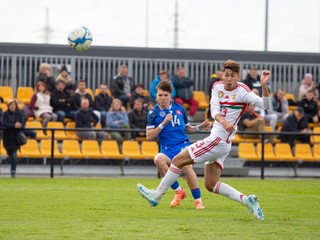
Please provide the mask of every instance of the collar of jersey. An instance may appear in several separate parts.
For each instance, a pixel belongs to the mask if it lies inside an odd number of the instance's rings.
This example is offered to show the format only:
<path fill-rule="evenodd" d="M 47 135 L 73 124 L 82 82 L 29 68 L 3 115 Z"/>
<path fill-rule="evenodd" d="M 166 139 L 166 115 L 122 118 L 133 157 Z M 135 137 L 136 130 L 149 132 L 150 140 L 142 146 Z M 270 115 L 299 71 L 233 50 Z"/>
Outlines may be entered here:
<path fill-rule="evenodd" d="M 172 107 L 172 102 L 170 102 L 170 107 L 167 109 L 163 109 L 159 106 L 161 105 L 158 105 L 159 109 L 162 110 L 170 110 Z"/>

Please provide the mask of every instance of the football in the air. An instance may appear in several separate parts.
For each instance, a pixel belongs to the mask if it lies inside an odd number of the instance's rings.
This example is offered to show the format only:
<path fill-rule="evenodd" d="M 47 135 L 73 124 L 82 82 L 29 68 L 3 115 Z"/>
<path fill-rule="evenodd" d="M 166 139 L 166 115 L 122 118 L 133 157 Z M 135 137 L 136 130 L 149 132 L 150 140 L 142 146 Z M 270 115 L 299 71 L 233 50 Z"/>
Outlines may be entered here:
<path fill-rule="evenodd" d="M 78 27 L 69 32 L 68 36 L 68 40 L 69 44 L 74 50 L 79 52 L 84 51 L 90 48 L 92 41 L 93 40 L 91 31 L 87 28 L 83 26 L 79 26 L 81 27 Z"/>

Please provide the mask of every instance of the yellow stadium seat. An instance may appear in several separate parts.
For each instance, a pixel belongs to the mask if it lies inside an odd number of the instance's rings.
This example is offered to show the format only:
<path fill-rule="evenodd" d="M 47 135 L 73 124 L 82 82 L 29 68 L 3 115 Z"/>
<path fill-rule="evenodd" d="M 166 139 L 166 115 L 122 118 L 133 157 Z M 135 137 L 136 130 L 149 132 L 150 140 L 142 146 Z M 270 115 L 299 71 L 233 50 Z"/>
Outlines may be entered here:
<path fill-rule="evenodd" d="M 1 92 L 0 96 L 4 99 L 4 103 L 7 103 L 9 99 L 13 98 L 13 90 L 11 86 L 0 86 L 0 94 Z"/>
<path fill-rule="evenodd" d="M 146 96 L 150 96 L 150 94 L 148 90 L 146 89 L 144 89 L 143 94 L 143 96 L 148 97 Z"/>
<path fill-rule="evenodd" d="M 42 128 L 42 126 L 40 122 L 36 121 L 27 121 L 25 127 L 26 128 Z M 43 131 L 44 130 L 35 130 L 36 134 L 36 139 L 47 139 L 50 137 L 46 135 L 45 135 Z"/>
<path fill-rule="evenodd" d="M 76 136 L 76 131 L 74 130 L 67 130 L 70 129 L 74 129 L 75 127 L 75 122 L 68 122 L 66 126 L 66 135 L 68 139 L 73 139 L 77 140 L 79 139 L 77 135 Z"/>
<path fill-rule="evenodd" d="M 278 160 L 279 161 L 283 161 L 294 162 L 298 160 L 298 158 L 294 156 L 293 156 L 290 145 L 287 143 L 276 143 L 275 146 L 275 156 Z"/>
<path fill-rule="evenodd" d="M 264 157 L 265 161 L 276 161 L 278 160 L 275 156 L 273 149 L 273 147 L 271 143 L 265 143 L 264 146 Z M 262 158 L 262 145 L 263 144 L 259 143 L 257 145 L 257 154 L 260 159 Z"/>
<path fill-rule="evenodd" d="M 26 104 L 29 104 L 32 96 L 33 95 L 33 91 L 32 87 L 18 87 L 17 94 L 18 103 L 19 102 Z"/>
<path fill-rule="evenodd" d="M 62 144 L 62 154 L 65 158 L 70 159 L 79 159 L 83 158 L 83 156 L 80 150 L 80 148 L 78 140 L 64 140 Z"/>
<path fill-rule="evenodd" d="M 65 130 L 55 130 L 54 137 L 55 139 L 60 140 L 68 139 L 68 135 L 67 137 Z M 62 122 L 48 122 L 47 128 L 58 129 L 64 129 L 64 126 Z M 47 134 L 51 139 L 52 133 L 52 131 L 51 130 L 47 130 Z"/>
<path fill-rule="evenodd" d="M 312 162 L 317 161 L 312 154 L 310 146 L 310 144 L 304 143 L 299 143 L 295 144 L 295 155 L 298 159 L 303 161 L 306 162 Z"/>
<path fill-rule="evenodd" d="M 8 108 L 6 103 L 0 103 L 0 108 L 1 108 L 4 113 Z"/>
<path fill-rule="evenodd" d="M 83 157 L 88 159 L 93 158 L 98 159 L 102 159 L 103 157 L 100 151 L 100 149 L 97 141 L 95 140 L 83 140 L 82 143 L 82 153 Z"/>
<path fill-rule="evenodd" d="M 153 159 L 155 155 L 159 153 L 159 147 L 157 142 L 155 141 L 142 141 L 141 146 L 141 153 L 143 157 L 143 158 L 148 159 Z"/>
<path fill-rule="evenodd" d="M 141 159 L 144 157 L 141 154 L 139 145 L 137 141 L 133 141 L 127 140 L 128 141 L 123 141 L 122 150 L 123 155 L 125 158 L 132 159 Z"/>
<path fill-rule="evenodd" d="M 50 158 L 51 158 L 51 140 L 47 139 L 43 140 L 42 140 L 40 144 L 40 151 L 43 156 L 43 157 Z M 54 141 L 54 157 L 55 159 L 59 158 L 63 158 L 63 156 L 60 152 L 58 148 L 58 145 L 56 141 Z"/>
<path fill-rule="evenodd" d="M 43 155 L 40 153 L 37 141 L 33 139 L 28 139 L 26 144 L 20 147 L 20 150 L 17 154 L 18 158 L 43 158 Z"/>
<path fill-rule="evenodd" d="M 241 159 L 248 161 L 260 161 L 260 158 L 258 157 L 253 143 L 246 143 L 240 142 L 238 148 L 238 157 Z"/>
<path fill-rule="evenodd" d="M 86 88 L 88 94 L 89 92 L 90 96 L 91 94 L 92 100 L 94 99 L 93 92 L 91 88 Z"/>
<path fill-rule="evenodd" d="M 196 99 L 199 103 L 199 108 L 204 109 L 208 108 L 209 106 L 208 102 L 206 98 L 205 92 L 203 91 L 193 91 L 194 97 L 193 95 L 194 99 Z"/>
<path fill-rule="evenodd" d="M 6 149 L 5 149 L 3 145 L 3 141 L 4 140 L 0 139 L 0 156 L 2 157 L 6 157 L 7 155 Z M 1 164 L 1 160 L 0 162 Z"/>
<path fill-rule="evenodd" d="M 311 144 L 320 143 L 320 135 L 312 135 L 311 138 Z M 314 127 L 313 130 L 314 133 L 320 134 L 320 127 Z"/>
<path fill-rule="evenodd" d="M 95 90 L 94 94 L 96 97 L 99 93 L 100 95 L 100 89 L 98 88 L 96 89 Z M 110 97 L 111 95 L 112 97 L 110 89 L 108 87 L 107 92 L 107 93 Z"/>
<path fill-rule="evenodd" d="M 114 140 L 104 140 L 106 141 L 102 141 L 101 148 L 101 153 L 104 158 L 109 159 L 123 159 L 123 155 L 119 152 L 119 148 L 117 142 Z"/>
<path fill-rule="evenodd" d="M 316 160 L 317 158 L 317 161 L 320 161 L 320 143 L 316 143 L 318 144 L 314 144 L 313 147 L 313 155 Z"/>
<path fill-rule="evenodd" d="M 287 93 L 286 92 L 285 97 L 288 101 L 290 99 L 295 102 L 295 95 L 292 93 Z"/>

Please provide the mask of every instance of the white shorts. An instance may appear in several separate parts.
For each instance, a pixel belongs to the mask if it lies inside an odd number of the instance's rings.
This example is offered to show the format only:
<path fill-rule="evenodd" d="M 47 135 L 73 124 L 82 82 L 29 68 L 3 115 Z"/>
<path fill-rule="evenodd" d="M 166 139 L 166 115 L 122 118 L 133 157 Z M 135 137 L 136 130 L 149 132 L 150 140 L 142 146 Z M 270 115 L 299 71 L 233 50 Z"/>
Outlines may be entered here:
<path fill-rule="evenodd" d="M 213 135 L 212 137 L 211 135 L 206 138 L 202 140 L 196 142 L 189 146 L 188 147 L 188 151 L 194 163 L 203 163 L 210 164 L 214 163 L 218 164 L 221 169 L 223 169 L 223 164 L 225 159 L 228 155 L 231 149 L 231 143 L 228 143 L 222 140 L 218 137 Z"/>

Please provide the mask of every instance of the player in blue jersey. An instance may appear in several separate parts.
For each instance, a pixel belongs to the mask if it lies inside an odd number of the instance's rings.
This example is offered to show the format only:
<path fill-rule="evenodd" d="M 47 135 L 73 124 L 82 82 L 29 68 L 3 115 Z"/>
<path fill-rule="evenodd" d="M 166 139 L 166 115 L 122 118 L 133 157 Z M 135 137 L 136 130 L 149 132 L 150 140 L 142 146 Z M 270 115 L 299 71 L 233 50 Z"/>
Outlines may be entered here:
<path fill-rule="evenodd" d="M 148 111 L 147 132 L 146 136 L 148 140 L 154 140 L 158 137 L 160 144 L 160 152 L 155 156 L 154 161 L 161 175 L 164 176 L 168 170 L 172 159 L 176 155 L 188 146 L 190 145 L 189 139 L 186 133 L 195 133 L 196 131 L 207 130 L 211 127 L 211 122 L 206 121 L 197 126 L 191 126 L 189 122 L 184 108 L 171 100 L 171 95 L 172 87 L 169 81 L 161 81 L 157 87 L 157 94 L 156 98 L 159 103 L 151 110 Z M 186 178 L 186 180 L 194 198 L 195 209 L 204 209 L 201 199 L 201 193 L 199 188 L 196 174 L 191 165 L 182 168 Z M 176 193 L 174 198 L 170 205 L 171 207 L 175 207 L 179 205 L 182 199 L 186 198 L 186 194 L 177 181 L 176 181 L 170 186 Z"/>

